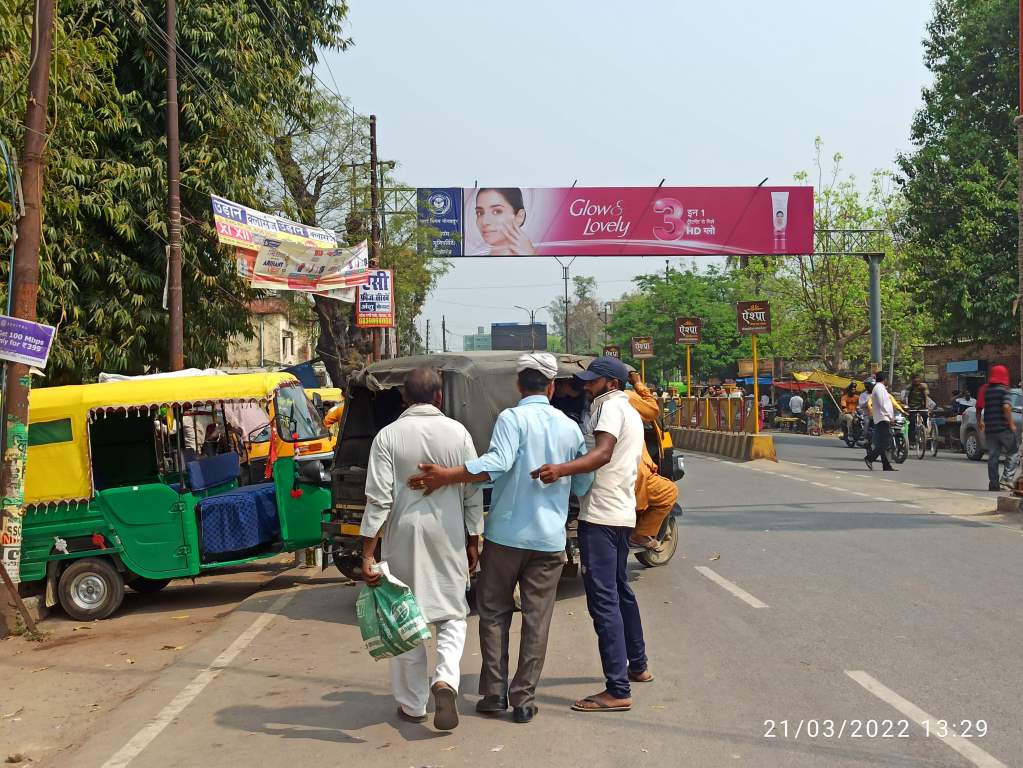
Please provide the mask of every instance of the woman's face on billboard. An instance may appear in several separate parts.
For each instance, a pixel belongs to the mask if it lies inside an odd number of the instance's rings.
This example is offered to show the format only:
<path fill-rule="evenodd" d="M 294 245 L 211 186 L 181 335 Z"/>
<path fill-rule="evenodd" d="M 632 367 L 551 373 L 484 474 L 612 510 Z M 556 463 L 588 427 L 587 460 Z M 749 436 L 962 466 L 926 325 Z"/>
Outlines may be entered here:
<path fill-rule="evenodd" d="M 516 212 L 508 201 L 501 193 L 494 190 L 484 190 L 477 195 L 475 211 L 477 227 L 484 241 L 492 247 L 509 245 L 511 241 L 510 234 L 516 225 L 521 227 L 525 219 L 524 209 Z"/>

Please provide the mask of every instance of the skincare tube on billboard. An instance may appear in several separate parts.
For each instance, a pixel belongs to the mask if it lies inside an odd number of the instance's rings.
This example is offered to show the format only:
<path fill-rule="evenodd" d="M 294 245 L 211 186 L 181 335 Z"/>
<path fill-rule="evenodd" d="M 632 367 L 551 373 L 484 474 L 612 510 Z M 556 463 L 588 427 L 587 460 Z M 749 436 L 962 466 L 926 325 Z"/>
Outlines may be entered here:
<path fill-rule="evenodd" d="M 787 214 L 789 192 L 785 191 L 771 192 L 772 208 L 772 218 L 774 234 L 774 250 L 777 252 L 785 250 L 786 246 Z"/>

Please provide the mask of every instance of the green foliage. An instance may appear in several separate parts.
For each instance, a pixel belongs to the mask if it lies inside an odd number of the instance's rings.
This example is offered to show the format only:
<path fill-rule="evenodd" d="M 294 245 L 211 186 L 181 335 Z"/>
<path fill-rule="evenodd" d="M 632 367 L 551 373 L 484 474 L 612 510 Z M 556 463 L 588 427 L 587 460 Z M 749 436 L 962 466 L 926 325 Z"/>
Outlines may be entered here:
<path fill-rule="evenodd" d="M 917 151 L 898 157 L 907 204 L 899 229 L 907 241 L 906 254 L 917 269 L 916 297 L 935 317 L 935 340 L 978 339 L 1007 342 L 1019 333 L 1011 307 L 1017 292 L 1017 144 L 1013 118 L 1017 113 L 1018 51 L 1017 3 L 1012 0 L 937 0 L 925 43 L 925 63 L 935 78 L 932 86 L 923 90 L 923 103 L 914 120 L 911 135 Z"/>
<path fill-rule="evenodd" d="M 614 317 L 609 327 L 610 340 L 621 347 L 623 359 L 639 367 L 638 362 L 631 358 L 631 337 L 636 336 L 653 336 L 656 357 L 647 361 L 648 378 L 651 371 L 665 371 L 667 375 L 685 368 L 685 349 L 674 342 L 674 317 L 686 315 L 700 317 L 703 321 L 703 343 L 692 348 L 692 365 L 694 380 L 717 375 L 751 353 L 750 340 L 738 335 L 734 301 L 739 300 L 740 282 L 736 273 L 711 267 L 704 272 L 670 271 L 668 281 L 659 273 L 635 278 L 639 292 L 626 295 L 615 307 Z"/>
<path fill-rule="evenodd" d="M 573 279 L 573 291 L 569 298 L 568 322 L 569 326 L 569 343 L 573 354 L 599 354 L 603 345 L 604 320 L 605 316 L 604 307 L 597 295 L 597 283 L 596 278 L 576 275 Z M 547 308 L 560 335 L 559 344 L 563 338 L 565 329 L 566 303 L 564 296 L 558 296 Z"/>
<path fill-rule="evenodd" d="M 167 363 L 167 314 L 161 307 L 165 271 L 166 207 L 165 77 L 162 2 L 131 0 L 58 0 L 51 92 L 39 311 L 42 320 L 60 326 L 46 375 L 51 384 L 89 379 L 101 370 L 136 373 Z M 272 162 L 271 139 L 284 119 L 305 113 L 312 87 L 308 73 L 320 49 L 347 45 L 342 26 L 348 8 L 337 0 L 198 0 L 181 4 L 178 12 L 185 326 L 185 363 L 204 367 L 222 360 L 231 334 L 247 331 L 249 291 L 236 275 L 232 252 L 216 244 L 208 195 L 214 192 L 261 209 L 272 201 L 266 178 Z M 18 144 L 24 111 L 29 34 L 34 3 L 0 0 L 0 131 Z"/>

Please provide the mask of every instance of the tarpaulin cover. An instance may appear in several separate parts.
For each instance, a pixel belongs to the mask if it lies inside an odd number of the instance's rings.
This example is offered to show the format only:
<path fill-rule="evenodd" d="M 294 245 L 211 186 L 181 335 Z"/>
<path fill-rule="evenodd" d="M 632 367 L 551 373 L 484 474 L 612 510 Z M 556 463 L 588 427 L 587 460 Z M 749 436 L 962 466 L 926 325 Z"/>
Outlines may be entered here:
<path fill-rule="evenodd" d="M 372 405 L 360 398 L 358 391 L 376 393 L 400 388 L 411 371 L 420 367 L 432 367 L 441 373 L 443 381 L 443 412 L 462 423 L 469 431 L 478 452 L 486 452 L 497 416 L 503 409 L 516 405 L 521 398 L 517 388 L 517 363 L 522 351 L 488 351 L 482 352 L 435 354 L 399 358 L 379 362 L 353 373 L 345 390 L 349 404 L 346 408 L 346 419 L 340 442 L 341 450 L 339 466 L 364 466 L 369 450 L 353 444 L 353 448 L 359 455 L 348 455 L 345 443 L 349 436 L 372 439 L 379 428 L 375 423 Z M 559 377 L 570 378 L 584 369 L 593 358 L 575 355 L 558 354 Z"/>
<path fill-rule="evenodd" d="M 204 499 L 198 503 L 201 534 L 201 547 L 204 555 L 214 555 L 247 550 L 276 541 L 280 536 L 280 524 L 275 501 L 274 483 L 264 483 L 259 485 L 245 486 L 232 491 Z"/>
<path fill-rule="evenodd" d="M 812 382 L 801 382 L 779 381 L 774 381 L 773 386 L 778 389 L 790 391 L 804 391 L 821 390 L 825 388 L 824 385 Z"/>
<path fill-rule="evenodd" d="M 816 383 L 839 389 L 845 389 L 851 384 L 855 384 L 857 392 L 862 392 L 864 388 L 863 382 L 853 379 L 829 373 L 818 369 L 810 372 L 793 372 L 791 376 L 798 381 L 807 381 Z"/>

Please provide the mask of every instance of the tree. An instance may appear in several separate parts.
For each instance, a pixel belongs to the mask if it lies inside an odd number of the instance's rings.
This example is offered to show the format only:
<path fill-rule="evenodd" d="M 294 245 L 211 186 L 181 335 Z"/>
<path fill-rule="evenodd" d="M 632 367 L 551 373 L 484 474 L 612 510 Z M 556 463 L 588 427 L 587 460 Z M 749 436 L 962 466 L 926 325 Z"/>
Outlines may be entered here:
<path fill-rule="evenodd" d="M 631 337 L 636 336 L 652 336 L 654 343 L 655 357 L 647 363 L 648 370 L 662 370 L 669 373 L 684 370 L 685 350 L 674 342 L 674 318 L 683 315 L 700 317 L 703 322 L 702 343 L 692 349 L 693 375 L 698 378 L 716 377 L 735 364 L 738 359 L 751 356 L 750 341 L 738 335 L 734 304 L 739 294 L 740 277 L 736 272 L 720 270 L 712 266 L 702 273 L 675 270 L 669 273 L 668 280 L 660 273 L 636 277 L 638 292 L 625 295 L 617 304 L 609 330 L 613 342 L 621 348 L 625 361 L 638 365 L 631 357 Z"/>
<path fill-rule="evenodd" d="M 162 36 L 163 3 L 150 0 L 59 0 L 52 80 L 39 310 L 41 320 L 59 326 L 46 377 L 53 384 L 92 378 L 101 370 L 137 373 L 167 364 L 168 318 L 161 305 L 166 265 L 165 41 Z M 249 331 L 247 302 L 255 295 L 238 279 L 232 251 L 217 244 L 208 195 L 215 193 L 264 210 L 271 201 L 266 173 L 272 168 L 272 138 L 284 118 L 305 112 L 318 50 L 348 45 L 342 31 L 348 8 L 338 0 L 203 0 L 180 5 L 178 16 L 181 132 L 183 240 L 186 362 L 203 367 L 223 359 L 230 336 Z M 17 138 L 25 97 L 23 85 L 33 4 L 16 0 L 0 1 L 0 131 Z M 9 231 L 0 227 L 0 245 L 8 244 Z"/>
<path fill-rule="evenodd" d="M 597 281 L 594 277 L 576 276 L 573 280 L 573 294 L 570 298 L 568 317 L 569 344 L 573 353 L 580 354 L 599 354 L 602 346 L 604 325 L 602 304 L 596 295 Z M 565 331 L 566 304 L 564 296 L 555 299 L 548 307 L 548 311 L 553 319 L 555 327 L 564 338 Z"/>
<path fill-rule="evenodd" d="M 1012 121 L 1017 112 L 1018 59 L 1017 3 L 1012 0 L 937 0 L 925 45 L 924 63 L 933 74 L 933 85 L 923 90 L 923 104 L 914 119 L 911 134 L 916 151 L 898 157 L 907 204 L 900 222 L 900 234 L 907 240 L 906 254 L 916 266 L 915 299 L 931 310 L 936 340 L 973 340 L 1008 341 L 1019 334 L 1011 311 L 1017 292 L 1017 136 Z"/>

